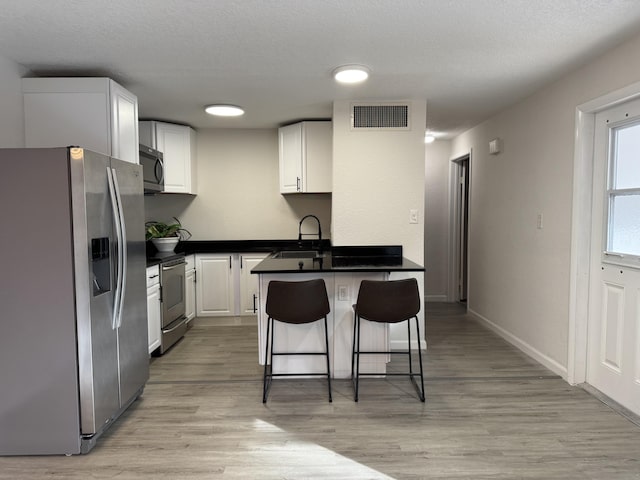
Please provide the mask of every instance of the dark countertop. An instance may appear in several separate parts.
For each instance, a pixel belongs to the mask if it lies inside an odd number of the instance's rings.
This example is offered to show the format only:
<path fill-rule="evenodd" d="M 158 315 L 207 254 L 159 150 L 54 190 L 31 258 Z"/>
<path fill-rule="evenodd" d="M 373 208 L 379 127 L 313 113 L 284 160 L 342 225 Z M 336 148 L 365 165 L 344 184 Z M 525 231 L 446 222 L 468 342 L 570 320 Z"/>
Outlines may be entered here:
<path fill-rule="evenodd" d="M 304 240 L 300 242 L 295 240 L 197 240 L 195 241 L 180 241 L 176 247 L 175 251 L 175 255 L 188 255 L 198 253 L 254 253 L 258 252 L 265 253 L 270 253 L 282 250 L 294 250 L 299 249 L 308 250 L 317 247 L 317 242 L 312 240 Z M 148 267 L 162 263 L 162 256 L 167 254 L 159 254 L 151 241 L 146 241 L 147 263 Z M 330 249 L 331 245 L 330 240 L 323 240 L 322 245 L 324 249 Z"/>
<path fill-rule="evenodd" d="M 251 274 L 288 273 L 301 273 L 318 272 L 335 273 L 358 272 L 386 272 L 409 271 L 425 271 L 423 267 L 403 257 L 400 263 L 386 265 L 364 264 L 359 265 L 339 266 L 333 265 L 332 257 L 330 254 L 320 259 L 302 258 L 298 259 L 294 258 L 268 258 L 264 260 L 251 270 Z"/>
<path fill-rule="evenodd" d="M 154 252 L 151 257 L 147 256 L 146 266 L 149 267 L 185 257 L 185 253 L 178 252 L 166 253 Z"/>
<path fill-rule="evenodd" d="M 268 257 L 251 270 L 251 274 L 284 273 L 298 273 L 321 272 L 331 273 L 360 272 L 424 271 L 424 267 L 402 257 L 402 246 L 343 246 L 331 248 L 331 251 L 314 258 L 295 257 L 291 258 L 278 258 Z"/>
<path fill-rule="evenodd" d="M 424 267 L 402 257 L 402 246 L 340 246 L 332 247 L 329 240 L 322 240 L 323 256 L 319 258 L 266 258 L 250 272 L 255 274 L 268 273 L 340 272 L 372 272 L 425 271 Z M 147 242 L 147 266 L 151 266 L 183 256 L 198 253 L 252 253 L 257 252 L 270 253 L 284 250 L 289 252 L 302 250 L 307 251 L 318 247 L 314 240 L 304 240 L 300 242 L 296 240 L 223 240 L 221 241 L 181 241 L 176 248 L 176 253 L 159 254 L 151 242 Z"/>
<path fill-rule="evenodd" d="M 199 240 L 191 241 L 180 241 L 176 248 L 176 252 L 181 252 L 185 254 L 200 253 L 240 253 L 271 252 L 283 250 L 294 250 L 300 248 L 306 250 L 316 248 L 318 242 L 311 240 L 304 240 L 300 242 L 296 240 L 227 240 L 205 241 Z M 322 240 L 322 246 L 325 250 L 331 248 L 330 240 Z"/>

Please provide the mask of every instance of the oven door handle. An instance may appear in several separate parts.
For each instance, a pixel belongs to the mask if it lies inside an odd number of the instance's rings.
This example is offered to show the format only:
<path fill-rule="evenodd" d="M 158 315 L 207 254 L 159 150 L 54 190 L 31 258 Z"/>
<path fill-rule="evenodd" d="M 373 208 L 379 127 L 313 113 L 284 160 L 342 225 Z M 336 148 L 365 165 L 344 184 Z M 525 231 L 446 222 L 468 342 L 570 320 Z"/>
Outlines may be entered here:
<path fill-rule="evenodd" d="M 168 271 L 182 266 L 186 265 L 186 261 L 184 262 L 169 266 L 162 266 L 162 270 L 164 271 Z"/>
<path fill-rule="evenodd" d="M 174 331 L 185 323 L 186 319 L 187 318 L 183 318 L 178 321 L 177 324 L 178 325 L 176 325 L 170 329 L 164 329 L 163 328 L 162 333 L 166 334 L 170 333 Z"/>

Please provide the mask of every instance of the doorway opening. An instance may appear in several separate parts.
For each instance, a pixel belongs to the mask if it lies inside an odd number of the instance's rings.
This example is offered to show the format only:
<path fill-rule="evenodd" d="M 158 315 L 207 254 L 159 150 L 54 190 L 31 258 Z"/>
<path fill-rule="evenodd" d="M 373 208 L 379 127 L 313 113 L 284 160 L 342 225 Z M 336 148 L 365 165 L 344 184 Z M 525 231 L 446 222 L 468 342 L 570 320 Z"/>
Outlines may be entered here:
<path fill-rule="evenodd" d="M 452 223 L 451 248 L 453 260 L 450 271 L 450 293 L 455 301 L 466 304 L 468 295 L 468 250 L 469 230 L 468 226 L 469 220 L 470 178 L 470 163 L 471 153 L 465 155 L 452 160 L 451 166 L 452 170 Z"/>
<path fill-rule="evenodd" d="M 610 228 L 608 215 L 616 213 L 615 209 L 606 204 L 604 192 L 615 200 L 618 190 L 604 180 L 614 178 L 607 170 L 604 159 L 611 160 L 610 154 L 618 151 L 609 149 L 617 123 L 614 117 L 604 119 L 606 126 L 598 127 L 602 115 L 609 117 L 621 110 L 623 124 L 639 114 L 628 110 L 633 106 L 630 101 L 640 99 L 640 81 L 578 106 L 576 110 L 576 134 L 574 161 L 574 174 L 570 304 L 567 379 L 571 385 L 585 382 L 632 411 L 640 411 L 637 395 L 631 394 L 632 402 L 625 401 L 626 392 L 637 390 L 640 377 L 640 354 L 636 345 L 626 349 L 630 319 L 638 319 L 634 310 L 638 305 L 637 300 L 627 301 L 630 294 L 635 294 L 638 288 L 633 284 L 625 296 L 626 285 L 618 280 L 607 277 L 610 273 L 625 277 L 626 282 L 633 283 L 634 278 L 625 273 L 625 268 L 616 264 L 616 252 L 610 252 L 603 231 Z M 606 386 L 606 376 L 616 376 L 616 383 L 631 377 L 631 389 L 623 388 L 618 402 L 617 391 Z M 598 212 L 593 211 L 594 204 L 598 206 Z M 600 377 L 603 370 L 607 375 Z"/>

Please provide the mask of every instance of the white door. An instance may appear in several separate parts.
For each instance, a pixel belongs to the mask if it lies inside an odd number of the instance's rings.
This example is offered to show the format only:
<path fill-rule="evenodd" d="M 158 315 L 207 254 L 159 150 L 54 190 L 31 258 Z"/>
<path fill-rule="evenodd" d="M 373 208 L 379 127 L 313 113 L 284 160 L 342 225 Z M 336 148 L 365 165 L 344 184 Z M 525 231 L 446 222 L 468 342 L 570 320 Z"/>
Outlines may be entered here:
<path fill-rule="evenodd" d="M 251 270 L 265 258 L 268 254 L 249 254 L 240 256 L 240 299 L 241 303 L 240 312 L 241 315 L 256 315 L 259 305 L 258 280 L 258 275 L 251 274 Z"/>
<path fill-rule="evenodd" d="M 299 123 L 279 128 L 279 165 L 280 187 L 280 193 L 292 193 L 301 192 L 303 187 L 302 170 L 302 124 Z"/>
<path fill-rule="evenodd" d="M 196 293 L 195 286 L 196 284 L 195 269 L 191 269 L 186 271 L 185 276 L 185 315 L 188 322 L 195 318 L 196 314 Z"/>
<path fill-rule="evenodd" d="M 112 136 L 111 140 L 112 144 L 111 156 L 133 163 L 139 164 L 138 108 L 137 97 L 114 82 L 110 80 Z"/>
<path fill-rule="evenodd" d="M 196 270 L 198 273 L 198 279 L 196 283 L 196 317 L 211 316 L 230 316 L 234 315 L 234 301 L 235 297 L 231 255 L 207 254 L 201 254 L 196 256 Z"/>
<path fill-rule="evenodd" d="M 172 193 L 192 193 L 191 176 L 191 131 L 190 127 L 165 123 L 161 122 L 156 122 L 156 149 L 163 152 L 164 162 L 164 191 Z"/>
<path fill-rule="evenodd" d="M 148 350 L 150 354 L 161 345 L 161 308 L 160 287 L 159 283 L 147 289 L 147 308 L 148 330 Z"/>
<path fill-rule="evenodd" d="M 593 213 L 591 244 L 591 260 L 588 337 L 587 382 L 606 395 L 640 416 L 640 268 L 640 101 L 635 101 L 598 113 L 596 117 L 594 150 Z"/>

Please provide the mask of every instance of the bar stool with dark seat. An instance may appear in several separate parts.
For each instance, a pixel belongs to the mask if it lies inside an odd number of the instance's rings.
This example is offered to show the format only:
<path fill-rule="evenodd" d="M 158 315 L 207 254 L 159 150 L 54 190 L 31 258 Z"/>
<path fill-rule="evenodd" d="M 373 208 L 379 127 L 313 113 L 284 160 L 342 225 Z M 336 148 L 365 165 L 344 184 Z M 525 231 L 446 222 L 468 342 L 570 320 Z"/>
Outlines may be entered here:
<path fill-rule="evenodd" d="M 355 392 L 355 401 L 358 401 L 360 376 L 402 375 L 408 375 L 416 389 L 421 402 L 425 401 L 422 359 L 420 344 L 419 324 L 417 315 L 420 310 L 420 298 L 417 282 L 415 278 L 390 281 L 377 281 L 365 280 L 361 282 L 356 303 L 353 307 L 355 312 L 351 376 Z M 408 349 L 399 351 L 360 351 L 360 329 L 362 320 L 381 323 L 398 323 L 407 320 L 408 332 Z M 360 373 L 360 355 L 371 355 L 392 355 L 399 354 L 408 356 L 409 366 L 409 371 L 400 373 L 393 372 L 384 374 L 378 373 Z M 411 328 L 410 321 L 414 317 L 418 340 L 419 371 L 420 387 L 416 381 L 416 375 L 413 371 L 411 353 Z"/>
<path fill-rule="evenodd" d="M 266 403 L 273 377 L 280 376 L 326 376 L 328 381 L 329 401 L 332 402 L 327 320 L 330 309 L 326 287 L 323 278 L 306 281 L 272 281 L 268 284 L 266 305 L 267 321 L 267 332 L 265 346 L 265 361 L 263 383 L 263 403 Z M 325 336 L 325 352 L 274 352 L 273 348 L 275 332 L 275 320 L 285 324 L 302 324 L 315 322 L 324 318 Z M 287 355 L 293 356 L 316 355 L 326 356 L 326 373 L 273 373 L 273 356 L 284 356 Z"/>

